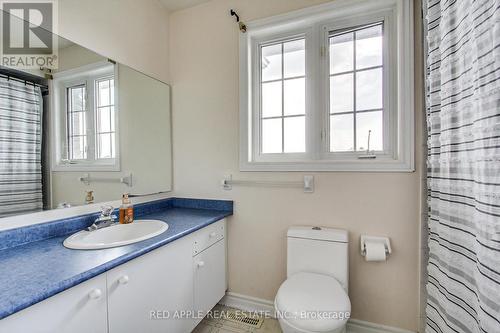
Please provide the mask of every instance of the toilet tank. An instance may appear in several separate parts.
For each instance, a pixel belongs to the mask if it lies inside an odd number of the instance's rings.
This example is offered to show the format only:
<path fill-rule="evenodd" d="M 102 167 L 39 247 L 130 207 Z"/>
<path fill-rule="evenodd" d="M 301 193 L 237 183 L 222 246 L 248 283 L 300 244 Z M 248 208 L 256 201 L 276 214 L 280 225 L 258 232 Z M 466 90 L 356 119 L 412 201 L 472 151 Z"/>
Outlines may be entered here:
<path fill-rule="evenodd" d="M 292 227 L 288 229 L 287 238 L 287 277 L 298 272 L 310 272 L 324 274 L 332 276 L 337 279 L 347 292 L 348 288 L 348 232 L 344 230 L 319 227 Z"/>

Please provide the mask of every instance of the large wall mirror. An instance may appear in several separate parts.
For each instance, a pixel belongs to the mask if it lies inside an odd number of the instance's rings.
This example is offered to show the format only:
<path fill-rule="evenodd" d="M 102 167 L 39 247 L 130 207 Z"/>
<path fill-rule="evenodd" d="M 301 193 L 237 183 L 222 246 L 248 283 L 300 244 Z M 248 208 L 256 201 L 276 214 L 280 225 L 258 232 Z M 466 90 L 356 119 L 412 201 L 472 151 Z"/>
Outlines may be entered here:
<path fill-rule="evenodd" d="M 50 69 L 42 67 L 26 69 L 4 66 L 0 66 L 0 218 L 51 209 L 57 209 L 120 199 L 123 193 L 138 196 L 170 191 L 172 180 L 170 89 L 168 85 L 125 65 L 116 62 L 64 38 L 57 37 L 57 68 Z"/>

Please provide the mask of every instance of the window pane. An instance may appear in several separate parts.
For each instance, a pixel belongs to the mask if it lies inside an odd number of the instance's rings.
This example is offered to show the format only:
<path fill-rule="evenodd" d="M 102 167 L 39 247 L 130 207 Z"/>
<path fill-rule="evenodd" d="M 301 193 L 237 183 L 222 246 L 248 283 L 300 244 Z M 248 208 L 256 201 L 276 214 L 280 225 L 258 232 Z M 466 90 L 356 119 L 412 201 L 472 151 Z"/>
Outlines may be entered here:
<path fill-rule="evenodd" d="M 353 114 L 343 114 L 341 115 L 334 115 L 330 116 L 330 151 L 334 152 L 345 151 L 354 151 L 354 145 Z"/>
<path fill-rule="evenodd" d="M 356 32 L 356 69 L 360 69 L 375 66 L 382 66 L 382 25 L 378 25 L 372 27 L 360 30 Z"/>
<path fill-rule="evenodd" d="M 282 115 L 282 81 L 274 82 L 266 83 L 262 84 L 262 117 L 273 117 Z"/>
<path fill-rule="evenodd" d="M 263 119 L 262 122 L 262 153 L 282 153 L 282 119 Z"/>
<path fill-rule="evenodd" d="M 383 73 L 382 68 L 379 68 L 370 70 L 358 72 L 356 74 L 356 109 L 361 110 L 378 109 L 383 107 L 382 98 Z"/>
<path fill-rule="evenodd" d="M 70 92 L 71 98 L 71 110 L 69 111 L 80 111 L 85 110 L 85 103 L 84 99 L 85 93 L 85 88 L 83 87 L 80 87 L 76 88 L 70 88 L 71 94 Z"/>
<path fill-rule="evenodd" d="M 302 40 L 298 40 L 284 43 L 284 76 L 285 78 L 301 76 L 305 76 L 305 39 L 300 39 Z"/>
<path fill-rule="evenodd" d="M 284 115 L 290 115 L 305 114 L 305 81 L 304 77 L 299 79 L 293 79 L 284 81 Z"/>
<path fill-rule="evenodd" d="M 330 113 L 346 112 L 353 111 L 353 74 L 352 73 L 348 74 L 332 76 L 330 79 Z"/>
<path fill-rule="evenodd" d="M 70 135 L 74 136 L 79 135 L 85 135 L 86 133 L 86 117 L 85 112 L 73 112 L 75 113 L 71 113 L 71 119 L 72 123 L 71 124 Z"/>
<path fill-rule="evenodd" d="M 110 158 L 112 157 L 111 150 L 111 136 L 112 134 L 107 133 L 105 134 L 99 134 L 98 136 L 98 140 L 99 154 L 98 158 Z"/>
<path fill-rule="evenodd" d="M 98 106 L 107 106 L 111 104 L 112 104 L 110 98 L 110 84 L 109 80 L 104 80 L 102 81 L 98 81 Z"/>
<path fill-rule="evenodd" d="M 330 74 L 344 72 L 353 70 L 353 33 L 346 33 L 338 36 L 330 37 L 330 47 L 329 51 L 330 57 Z"/>
<path fill-rule="evenodd" d="M 70 159 L 86 159 L 86 137 L 82 136 L 77 136 L 79 137 L 71 137 L 71 144 Z"/>
<path fill-rule="evenodd" d="M 356 113 L 356 120 L 357 132 L 356 130 L 357 150 L 360 151 L 366 151 L 368 147 L 368 134 L 371 130 L 370 137 L 370 151 L 379 151 L 383 150 L 383 116 L 382 111 L 376 111 L 372 112 Z"/>
<path fill-rule="evenodd" d="M 282 54 L 281 56 L 282 48 L 282 44 L 276 44 L 278 45 L 273 45 L 262 47 L 262 57 L 261 61 L 262 71 L 262 81 L 266 81 L 280 79 L 282 78 Z"/>
<path fill-rule="evenodd" d="M 305 152 L 305 116 L 298 117 L 284 118 L 284 153 L 294 153 Z"/>
<path fill-rule="evenodd" d="M 98 109 L 97 113 L 97 128 L 98 132 L 110 132 L 112 131 L 111 124 L 111 112 L 110 107 L 103 107 Z"/>

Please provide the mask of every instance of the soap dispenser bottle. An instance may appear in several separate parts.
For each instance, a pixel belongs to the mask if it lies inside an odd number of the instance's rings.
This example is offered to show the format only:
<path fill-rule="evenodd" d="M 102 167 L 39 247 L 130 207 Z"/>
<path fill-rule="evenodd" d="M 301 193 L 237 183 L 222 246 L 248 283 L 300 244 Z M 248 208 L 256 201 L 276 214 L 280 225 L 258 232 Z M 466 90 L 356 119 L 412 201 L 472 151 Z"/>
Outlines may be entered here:
<path fill-rule="evenodd" d="M 93 204 L 94 202 L 94 197 L 93 193 L 94 191 L 92 190 L 88 190 L 90 191 L 86 191 L 85 202 L 85 204 Z"/>
<path fill-rule="evenodd" d="M 133 222 L 134 216 L 133 206 L 129 197 L 129 193 L 125 193 L 122 197 L 122 205 L 120 206 L 119 213 L 119 223 L 122 224 L 128 224 Z"/>

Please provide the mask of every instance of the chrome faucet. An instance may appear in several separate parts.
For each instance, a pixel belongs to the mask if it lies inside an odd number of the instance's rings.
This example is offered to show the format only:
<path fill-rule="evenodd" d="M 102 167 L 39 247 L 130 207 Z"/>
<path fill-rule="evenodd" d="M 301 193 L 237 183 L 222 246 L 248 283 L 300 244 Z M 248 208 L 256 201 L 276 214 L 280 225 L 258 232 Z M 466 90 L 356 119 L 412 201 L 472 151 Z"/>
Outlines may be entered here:
<path fill-rule="evenodd" d="M 100 215 L 94 222 L 91 226 L 87 228 L 87 231 L 94 231 L 103 228 L 108 227 L 116 223 L 116 215 L 112 215 L 113 209 L 115 209 L 111 206 L 102 206 L 101 209 L 101 213 Z"/>

